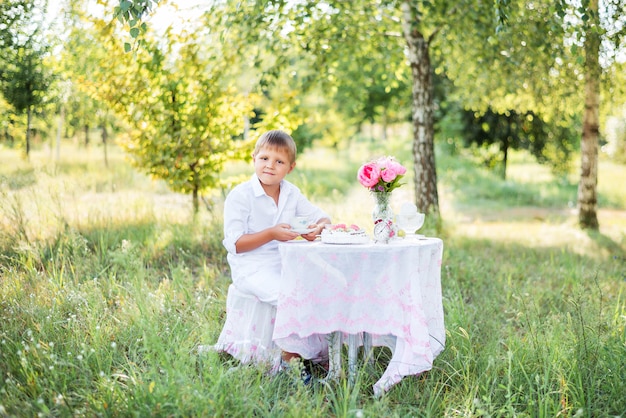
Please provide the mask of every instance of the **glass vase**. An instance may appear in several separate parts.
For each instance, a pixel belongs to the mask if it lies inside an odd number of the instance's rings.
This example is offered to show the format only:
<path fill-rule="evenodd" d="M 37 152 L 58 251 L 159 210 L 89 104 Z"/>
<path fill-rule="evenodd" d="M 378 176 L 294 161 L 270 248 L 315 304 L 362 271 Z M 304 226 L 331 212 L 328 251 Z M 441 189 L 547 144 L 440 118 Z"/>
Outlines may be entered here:
<path fill-rule="evenodd" d="M 390 205 L 391 192 L 373 192 L 375 200 L 375 204 L 372 216 L 374 223 L 374 239 L 376 242 L 387 243 L 396 235 L 397 231 L 396 225 L 394 223 L 394 215 Z"/>
<path fill-rule="evenodd" d="M 372 192 L 375 199 L 375 204 L 372 215 L 374 222 L 378 220 L 393 220 L 394 216 L 393 212 L 390 205 L 391 192 Z"/>

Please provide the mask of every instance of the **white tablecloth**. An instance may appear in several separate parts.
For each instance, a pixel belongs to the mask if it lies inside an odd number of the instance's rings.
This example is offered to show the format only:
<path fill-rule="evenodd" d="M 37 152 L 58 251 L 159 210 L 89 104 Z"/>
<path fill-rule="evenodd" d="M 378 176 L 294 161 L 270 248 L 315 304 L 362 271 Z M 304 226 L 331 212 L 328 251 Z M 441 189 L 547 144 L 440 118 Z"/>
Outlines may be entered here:
<path fill-rule="evenodd" d="M 373 345 L 386 345 L 392 350 L 393 356 L 385 372 L 374 386 L 374 392 L 379 394 L 398 382 L 405 376 L 418 374 L 431 369 L 434 358 L 443 350 L 445 343 L 445 332 L 440 279 L 443 248 L 443 242 L 437 238 L 417 239 L 396 239 L 388 244 L 337 245 L 303 241 L 293 241 L 279 244 L 285 286 L 279 298 L 273 339 L 278 345 L 293 335 L 305 337 L 315 334 L 328 334 L 337 331 L 352 335 L 366 332 L 372 335 Z"/>

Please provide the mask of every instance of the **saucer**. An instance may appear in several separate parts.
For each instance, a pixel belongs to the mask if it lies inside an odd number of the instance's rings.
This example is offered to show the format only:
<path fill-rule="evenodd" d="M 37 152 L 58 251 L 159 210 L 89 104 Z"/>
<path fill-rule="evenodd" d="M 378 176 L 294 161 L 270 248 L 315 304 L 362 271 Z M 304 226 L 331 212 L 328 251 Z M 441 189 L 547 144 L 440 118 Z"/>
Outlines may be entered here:
<path fill-rule="evenodd" d="M 314 228 L 308 229 L 297 229 L 291 228 L 292 231 L 302 235 L 305 234 L 307 234 L 315 230 Z"/>

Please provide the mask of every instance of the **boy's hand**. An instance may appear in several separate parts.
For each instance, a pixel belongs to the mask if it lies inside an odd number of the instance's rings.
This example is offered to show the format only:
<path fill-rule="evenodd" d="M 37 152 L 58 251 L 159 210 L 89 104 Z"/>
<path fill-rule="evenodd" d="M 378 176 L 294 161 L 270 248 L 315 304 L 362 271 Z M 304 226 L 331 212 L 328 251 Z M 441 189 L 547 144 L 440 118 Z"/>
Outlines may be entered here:
<path fill-rule="evenodd" d="M 309 241 L 314 241 L 318 235 L 320 235 L 324 227 L 324 225 L 312 224 L 313 225 L 309 225 L 308 229 L 313 229 L 312 231 L 306 234 L 302 234 L 303 238 Z"/>
<path fill-rule="evenodd" d="M 296 238 L 300 235 L 292 230 L 290 225 L 286 223 L 281 223 L 273 227 L 272 230 L 274 238 L 279 241 L 287 241 L 292 240 Z"/>

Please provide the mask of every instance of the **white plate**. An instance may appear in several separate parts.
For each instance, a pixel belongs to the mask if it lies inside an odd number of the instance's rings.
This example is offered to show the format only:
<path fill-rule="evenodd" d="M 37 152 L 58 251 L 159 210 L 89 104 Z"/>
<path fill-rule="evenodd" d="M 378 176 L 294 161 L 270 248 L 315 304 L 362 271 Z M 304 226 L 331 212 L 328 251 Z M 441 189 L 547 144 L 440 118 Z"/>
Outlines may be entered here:
<path fill-rule="evenodd" d="M 328 234 L 322 234 L 321 239 L 322 242 L 328 244 L 337 244 L 341 245 L 358 244 L 366 244 L 370 242 L 370 237 L 366 235 L 360 236 L 344 236 Z"/>
<path fill-rule="evenodd" d="M 301 229 L 303 230 L 297 229 L 293 229 L 292 227 L 292 231 L 302 235 L 303 234 L 307 234 L 315 230 L 314 228 L 310 229 Z"/>
<path fill-rule="evenodd" d="M 371 241 L 357 242 L 338 242 L 321 241 L 325 244 L 334 245 L 360 245 L 367 244 Z"/>

